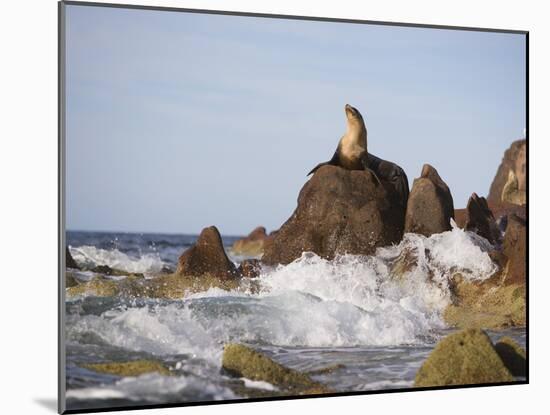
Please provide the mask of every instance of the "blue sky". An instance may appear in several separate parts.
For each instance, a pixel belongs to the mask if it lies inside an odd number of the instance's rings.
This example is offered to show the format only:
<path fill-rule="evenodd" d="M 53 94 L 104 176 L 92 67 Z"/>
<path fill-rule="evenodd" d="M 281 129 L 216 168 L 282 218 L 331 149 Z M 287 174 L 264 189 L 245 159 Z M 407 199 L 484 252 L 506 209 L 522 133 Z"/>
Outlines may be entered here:
<path fill-rule="evenodd" d="M 259 224 L 275 230 L 292 214 L 308 171 L 319 162 L 330 158 L 345 128 L 344 104 L 350 103 L 361 111 L 368 127 L 369 152 L 402 165 L 412 183 L 425 162 L 435 166 L 452 191 L 455 207 L 464 207 L 471 192 L 486 195 L 504 152 L 512 141 L 522 137 L 525 126 L 525 39 L 524 35 L 243 17 L 77 6 L 67 6 L 67 229 L 186 233 L 197 233 L 205 226 L 216 225 L 223 234 L 243 235 Z"/>

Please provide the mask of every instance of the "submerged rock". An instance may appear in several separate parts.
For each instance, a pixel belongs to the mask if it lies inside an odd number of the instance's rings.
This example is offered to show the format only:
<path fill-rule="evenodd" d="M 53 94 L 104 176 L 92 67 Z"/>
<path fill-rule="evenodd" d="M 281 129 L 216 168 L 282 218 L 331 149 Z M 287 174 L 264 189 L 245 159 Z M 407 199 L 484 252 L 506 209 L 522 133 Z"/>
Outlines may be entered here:
<path fill-rule="evenodd" d="M 192 276 L 196 277 L 203 276 L 210 276 L 222 279 L 231 279 L 237 276 L 235 265 L 230 261 L 225 252 L 220 234 L 218 230 L 215 226 L 210 226 L 202 230 L 196 243 L 184 252 L 179 259 L 176 274 L 183 276 Z"/>
<path fill-rule="evenodd" d="M 467 219 L 464 227 L 466 230 L 474 232 L 486 239 L 492 244 L 497 244 L 501 242 L 500 232 L 496 223 L 494 216 L 489 208 L 486 200 L 484 197 L 480 197 L 474 192 L 469 199 L 466 210 L 467 210 Z"/>
<path fill-rule="evenodd" d="M 390 245 L 400 241 L 403 234 L 406 200 L 401 200 L 402 193 L 397 190 L 393 183 L 379 180 L 370 170 L 347 170 L 340 167 L 327 165 L 320 168 L 300 191 L 297 208 L 292 215 L 279 230 L 269 245 L 265 246 L 262 261 L 267 264 L 288 264 L 301 256 L 303 252 L 311 251 L 324 258 L 331 259 L 337 255 L 345 253 L 363 255 L 373 254 L 377 247 Z"/>
<path fill-rule="evenodd" d="M 503 190 L 508 180 L 510 171 L 512 171 L 516 177 L 518 182 L 517 188 L 519 192 L 526 191 L 526 139 L 516 141 L 511 144 L 510 148 L 505 151 L 503 158 L 491 185 L 488 197 L 487 198 L 490 203 L 495 204 L 500 204 L 502 198 Z"/>
<path fill-rule="evenodd" d="M 436 169 L 428 164 L 424 164 L 420 178 L 415 179 L 408 200 L 405 222 L 405 233 L 414 233 L 421 234 L 428 237 L 435 233 L 440 233 L 446 231 L 451 230 L 450 220 L 454 217 L 454 208 L 452 195 L 447 185 L 440 177 Z"/>
<path fill-rule="evenodd" d="M 512 339 L 508 337 L 502 337 L 495 345 L 495 349 L 510 372 L 511 372 L 513 376 L 524 377 L 526 376 L 527 369 L 526 356 L 525 351 Z"/>
<path fill-rule="evenodd" d="M 448 336 L 439 342 L 416 374 L 414 386 L 419 387 L 478 384 L 483 383 L 492 383 L 511 382 L 515 379 L 504 364 L 493 346 L 489 337 L 481 330 L 471 329 L 452 334 Z"/>
<path fill-rule="evenodd" d="M 244 238 L 238 240 L 233 244 L 231 249 L 233 253 L 237 255 L 258 256 L 263 254 L 265 240 L 268 238 L 265 227 L 260 226 L 254 229 L 249 235 Z"/>
<path fill-rule="evenodd" d="M 155 372 L 167 376 L 171 375 L 171 373 L 166 366 L 165 366 L 160 362 L 153 360 L 135 360 L 137 361 L 119 362 L 96 363 L 90 364 L 83 364 L 82 367 L 101 373 L 124 377 L 130 376 L 135 377 L 145 374 Z"/>
<path fill-rule="evenodd" d="M 257 381 L 263 381 L 279 387 L 294 394 L 314 394 L 331 393 L 330 389 L 325 386 L 314 381 L 307 375 L 285 367 L 249 347 L 239 344 L 227 344 L 224 348 L 222 363 L 222 367 L 229 373 L 239 377 L 243 377 Z"/>
<path fill-rule="evenodd" d="M 527 262 L 527 234 L 527 230 L 526 221 L 515 214 L 508 215 L 506 230 L 503 245 L 503 252 L 507 259 L 505 270 L 505 283 L 525 284 L 526 278 Z"/>

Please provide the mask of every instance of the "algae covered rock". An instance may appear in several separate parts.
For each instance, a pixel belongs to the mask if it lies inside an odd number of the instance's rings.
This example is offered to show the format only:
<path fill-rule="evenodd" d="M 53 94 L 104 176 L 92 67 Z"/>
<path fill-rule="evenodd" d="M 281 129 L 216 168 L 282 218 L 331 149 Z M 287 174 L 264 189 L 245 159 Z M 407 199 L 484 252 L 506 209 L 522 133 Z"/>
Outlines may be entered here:
<path fill-rule="evenodd" d="M 211 226 L 202 230 L 196 243 L 184 252 L 179 259 L 176 274 L 180 275 L 195 276 L 195 277 L 209 275 L 221 279 L 231 279 L 237 276 L 235 265 L 230 261 L 225 252 L 220 234 L 218 230 L 215 226 Z"/>
<path fill-rule="evenodd" d="M 522 377 L 526 376 L 527 368 L 525 351 L 514 340 L 509 337 L 502 337 L 495 345 L 495 349 L 508 369 L 513 375 Z"/>
<path fill-rule="evenodd" d="M 264 381 L 296 394 L 308 394 L 329 393 L 330 389 L 314 381 L 307 375 L 283 366 L 264 355 L 247 346 L 239 344 L 227 344 L 224 348 L 222 363 L 222 367 L 231 374 L 257 381 Z"/>
<path fill-rule="evenodd" d="M 463 385 L 487 383 L 513 382 L 514 378 L 503 362 L 493 346 L 489 337 L 480 329 L 468 329 L 448 336 L 439 342 L 416 374 L 414 386 L 421 387 L 455 385 Z"/>
<path fill-rule="evenodd" d="M 441 178 L 435 168 L 428 164 L 424 164 L 420 177 L 414 180 L 411 192 L 408 199 L 405 221 L 405 233 L 414 233 L 421 234 L 428 237 L 435 233 L 439 233 L 451 230 L 450 220 L 454 217 L 454 208 L 453 199 L 448 186 Z"/>
<path fill-rule="evenodd" d="M 124 377 L 136 377 L 145 374 L 155 372 L 167 376 L 171 375 L 170 371 L 162 363 L 155 360 L 134 360 L 136 361 L 120 362 L 114 362 L 85 364 L 81 367 L 101 373 Z"/>
<path fill-rule="evenodd" d="M 452 287 L 454 302 L 445 309 L 443 315 L 445 322 L 450 326 L 464 329 L 471 328 L 498 328 L 525 326 L 526 322 L 526 294 L 525 285 L 517 284 L 501 284 L 496 277 L 481 283 L 468 281 L 460 277 L 455 277 Z"/>

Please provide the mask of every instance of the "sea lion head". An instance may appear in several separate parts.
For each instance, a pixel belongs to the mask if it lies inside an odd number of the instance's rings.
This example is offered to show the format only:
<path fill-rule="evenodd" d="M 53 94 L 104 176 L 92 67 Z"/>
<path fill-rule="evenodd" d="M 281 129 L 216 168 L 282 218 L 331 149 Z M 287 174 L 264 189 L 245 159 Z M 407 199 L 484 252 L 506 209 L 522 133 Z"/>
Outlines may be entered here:
<path fill-rule="evenodd" d="M 354 124 L 360 124 L 364 123 L 363 118 L 360 112 L 354 107 L 346 103 L 345 107 L 345 111 L 348 122 Z"/>

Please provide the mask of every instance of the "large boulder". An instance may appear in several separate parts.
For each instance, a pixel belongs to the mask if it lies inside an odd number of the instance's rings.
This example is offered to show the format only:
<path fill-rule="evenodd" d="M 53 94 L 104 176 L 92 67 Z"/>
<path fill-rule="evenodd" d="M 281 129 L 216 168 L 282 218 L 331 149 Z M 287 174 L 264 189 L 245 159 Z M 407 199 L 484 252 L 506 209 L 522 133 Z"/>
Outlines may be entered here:
<path fill-rule="evenodd" d="M 526 266 L 527 256 L 526 249 L 527 237 L 526 220 L 515 214 L 510 214 L 507 218 L 507 223 L 503 246 L 503 252 L 507 259 L 505 270 L 505 279 L 506 283 L 510 283 L 525 284 L 526 276 Z"/>
<path fill-rule="evenodd" d="M 484 197 L 480 197 L 474 192 L 469 199 L 466 210 L 467 218 L 466 217 L 465 229 L 476 233 L 486 239 L 492 244 L 499 244 L 501 241 L 501 234 L 491 210 L 488 207 L 487 201 Z"/>
<path fill-rule="evenodd" d="M 505 151 L 502 161 L 498 169 L 490 188 L 489 194 L 487 199 L 491 203 L 497 204 L 501 203 L 503 191 L 506 184 L 509 179 L 510 171 L 516 176 L 518 184 L 517 189 L 521 192 L 526 190 L 526 139 L 514 141 L 508 150 Z"/>
<path fill-rule="evenodd" d="M 211 226 L 202 230 L 196 243 L 184 252 L 179 259 L 176 274 L 183 276 L 208 276 L 223 279 L 231 279 L 237 277 L 237 271 L 234 264 L 230 261 L 225 252 L 220 234 L 218 230 L 215 226 Z"/>
<path fill-rule="evenodd" d="M 249 235 L 244 238 L 238 240 L 233 244 L 231 249 L 233 253 L 237 255 L 256 256 L 263 254 L 265 240 L 268 238 L 265 227 L 259 226 L 254 229 Z"/>
<path fill-rule="evenodd" d="M 501 201 L 504 203 L 508 203 L 516 205 L 522 205 L 526 204 L 527 197 L 525 189 L 521 190 L 520 191 L 518 178 L 513 170 L 510 170 L 509 174 L 508 179 L 503 189 L 501 197 Z"/>
<path fill-rule="evenodd" d="M 303 252 L 309 251 L 328 259 L 332 259 L 338 254 L 346 253 L 364 255 L 372 254 L 377 247 L 389 245 L 400 241 L 403 233 L 406 200 L 402 200 L 402 194 L 391 182 L 378 179 L 372 171 L 366 170 L 349 171 L 340 167 L 327 165 L 320 168 L 315 174 L 302 188 L 299 195 L 297 208 L 289 219 L 282 226 L 269 245 L 265 246 L 262 261 L 267 264 L 288 264 L 301 256 Z"/>
<path fill-rule="evenodd" d="M 424 164 L 420 178 L 415 179 L 408 200 L 405 222 L 405 233 L 414 233 L 421 234 L 428 237 L 435 233 L 439 233 L 451 230 L 450 219 L 454 217 L 454 208 L 452 195 L 447 185 L 440 177 L 436 169 L 428 164 Z"/>
<path fill-rule="evenodd" d="M 489 337 L 482 330 L 470 329 L 449 335 L 439 342 L 416 374 L 414 386 L 421 387 L 456 385 L 465 385 L 485 383 L 513 382 L 514 378 L 501 359 L 493 346 Z"/>

